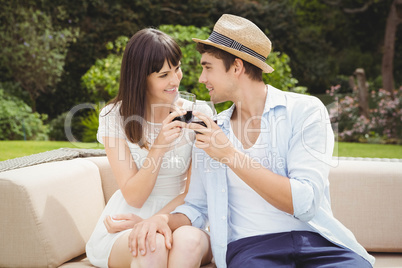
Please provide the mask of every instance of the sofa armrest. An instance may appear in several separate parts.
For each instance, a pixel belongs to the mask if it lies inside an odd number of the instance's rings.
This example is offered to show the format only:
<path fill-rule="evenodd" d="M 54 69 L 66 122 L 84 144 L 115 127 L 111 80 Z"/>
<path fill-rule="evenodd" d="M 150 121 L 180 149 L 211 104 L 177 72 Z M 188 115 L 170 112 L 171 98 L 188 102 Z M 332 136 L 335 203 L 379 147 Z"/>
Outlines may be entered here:
<path fill-rule="evenodd" d="M 379 252 L 402 252 L 402 194 L 402 161 L 389 161 L 377 159 L 339 159 L 337 166 L 331 168 L 329 179 L 330 180 L 331 200 L 332 209 L 335 217 L 353 232 L 357 239 L 368 251 Z"/>
<path fill-rule="evenodd" d="M 104 207 L 104 200 L 99 171 L 97 167 L 93 162 L 82 159 L 71 160 L 41 164 L 29 167 L 12 170 L 0 173 L 0 249 L 0 267 L 56 267 L 69 260 L 84 253 L 86 244 Z"/>

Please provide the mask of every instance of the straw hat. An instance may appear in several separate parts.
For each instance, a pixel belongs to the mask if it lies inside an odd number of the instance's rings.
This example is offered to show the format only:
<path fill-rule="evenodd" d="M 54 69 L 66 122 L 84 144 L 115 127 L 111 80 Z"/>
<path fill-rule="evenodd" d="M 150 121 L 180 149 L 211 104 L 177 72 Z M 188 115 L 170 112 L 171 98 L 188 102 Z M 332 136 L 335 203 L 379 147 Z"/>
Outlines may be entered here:
<path fill-rule="evenodd" d="M 274 71 L 272 67 L 265 63 L 265 61 L 271 50 L 271 42 L 267 36 L 252 22 L 244 18 L 228 14 L 223 14 L 215 25 L 213 31 L 207 40 L 202 40 L 194 38 L 192 40 L 198 43 L 214 46 L 238 57 L 260 68 L 265 73 L 270 73 Z"/>

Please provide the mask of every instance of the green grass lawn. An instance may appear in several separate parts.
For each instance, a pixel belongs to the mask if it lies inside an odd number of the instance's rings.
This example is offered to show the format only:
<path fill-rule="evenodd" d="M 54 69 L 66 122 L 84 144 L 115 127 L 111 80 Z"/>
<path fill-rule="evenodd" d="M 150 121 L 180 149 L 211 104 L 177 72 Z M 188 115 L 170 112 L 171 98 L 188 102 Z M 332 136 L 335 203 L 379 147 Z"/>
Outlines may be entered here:
<path fill-rule="evenodd" d="M 353 143 L 340 142 L 335 145 L 334 156 L 353 157 L 360 157 L 381 158 L 402 158 L 402 145 L 380 144 Z"/>
<path fill-rule="evenodd" d="M 69 148 L 104 149 L 103 145 L 98 143 L 86 143 L 76 142 L 72 143 L 67 141 L 0 141 L 0 161 L 14 158 L 38 153 L 52 150 L 62 148 Z"/>
<path fill-rule="evenodd" d="M 47 151 L 62 148 L 77 148 L 98 149 L 102 149 L 104 145 L 97 143 L 85 143 L 75 142 L 77 143 L 54 141 L 0 141 L 0 161 L 18 157 Z M 402 145 L 365 144 L 361 143 L 350 143 L 340 142 L 335 145 L 334 156 L 357 157 L 386 158 L 402 158 Z"/>

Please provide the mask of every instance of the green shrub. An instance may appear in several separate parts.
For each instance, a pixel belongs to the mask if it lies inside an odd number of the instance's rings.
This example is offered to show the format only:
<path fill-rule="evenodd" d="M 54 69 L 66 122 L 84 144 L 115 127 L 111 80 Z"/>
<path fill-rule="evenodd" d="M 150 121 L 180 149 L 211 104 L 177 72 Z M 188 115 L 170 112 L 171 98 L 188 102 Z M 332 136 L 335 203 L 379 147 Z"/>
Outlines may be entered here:
<path fill-rule="evenodd" d="M 49 128 L 42 122 L 47 119 L 47 115 L 35 112 L 33 113 L 31 108 L 27 104 L 17 97 L 11 96 L 5 93 L 0 83 L 0 140 L 20 140 L 24 139 L 31 140 L 47 140 L 48 138 L 47 133 Z"/>
<path fill-rule="evenodd" d="M 99 105 L 95 107 L 95 109 L 89 111 L 86 116 L 82 117 L 81 118 L 81 126 L 83 127 L 82 138 L 82 142 L 97 142 L 97 132 L 99 124 L 99 116 L 100 110 Z"/>
<path fill-rule="evenodd" d="M 109 100 L 116 96 L 119 88 L 120 70 L 122 57 L 120 55 L 110 54 L 106 58 L 102 59 L 97 59 L 95 63 L 85 74 L 82 79 L 83 86 L 90 90 L 93 94 L 93 100 L 96 101 Z"/>
<path fill-rule="evenodd" d="M 298 80 L 293 77 L 289 64 L 290 62 L 290 58 L 287 54 L 273 51 L 269 55 L 266 61 L 266 63 L 270 65 L 275 70 L 271 73 L 267 74 L 263 74 L 263 81 L 267 84 L 269 84 L 281 90 L 286 91 L 292 91 L 300 93 L 306 93 L 307 89 L 308 88 L 297 86 Z"/>
<path fill-rule="evenodd" d="M 104 106 L 104 102 L 100 102 L 99 105 L 89 103 L 85 103 L 79 104 L 74 107 L 67 112 L 63 113 L 49 123 L 50 127 L 50 131 L 49 135 L 50 139 L 55 140 L 60 140 L 62 141 L 67 140 L 71 142 L 96 142 L 97 140 L 96 136 L 99 124 L 98 120 L 100 108 Z"/>
<path fill-rule="evenodd" d="M 129 38 L 124 36 L 120 36 L 113 42 L 108 42 L 105 47 L 111 52 L 106 58 L 102 59 L 97 59 L 95 63 L 84 75 L 81 79 L 83 86 L 88 89 L 92 92 L 94 96 L 93 100 L 97 102 L 100 101 L 107 101 L 111 99 L 116 96 L 119 88 L 120 71 L 121 65 L 122 57 L 124 50 Z"/>
<path fill-rule="evenodd" d="M 68 140 L 66 136 L 65 129 L 65 122 L 68 112 L 66 112 L 51 120 L 49 123 L 49 138 L 50 140 L 61 141 L 66 141 Z M 81 140 L 82 134 L 82 129 L 80 125 L 80 122 L 81 118 L 79 117 L 73 117 L 71 125 L 73 135 L 79 140 Z"/>

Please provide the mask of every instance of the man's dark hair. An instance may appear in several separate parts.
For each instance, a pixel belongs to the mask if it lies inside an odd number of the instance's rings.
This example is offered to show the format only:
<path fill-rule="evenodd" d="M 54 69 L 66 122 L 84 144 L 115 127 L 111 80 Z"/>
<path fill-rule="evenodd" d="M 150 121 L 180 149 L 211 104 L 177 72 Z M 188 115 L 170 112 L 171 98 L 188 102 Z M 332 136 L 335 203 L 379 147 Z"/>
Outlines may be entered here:
<path fill-rule="evenodd" d="M 197 47 L 196 48 L 198 52 L 202 54 L 204 53 L 208 53 L 219 59 L 223 61 L 226 71 L 228 71 L 234 62 L 236 58 L 240 58 L 230 53 L 220 49 L 213 46 L 208 45 L 200 43 L 197 43 Z M 243 63 L 243 64 L 245 68 L 245 72 L 250 78 L 251 79 L 257 81 L 263 81 L 262 78 L 262 70 L 256 66 L 242 59 Z"/>

